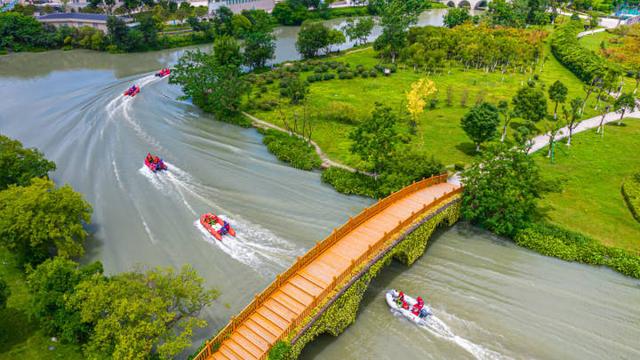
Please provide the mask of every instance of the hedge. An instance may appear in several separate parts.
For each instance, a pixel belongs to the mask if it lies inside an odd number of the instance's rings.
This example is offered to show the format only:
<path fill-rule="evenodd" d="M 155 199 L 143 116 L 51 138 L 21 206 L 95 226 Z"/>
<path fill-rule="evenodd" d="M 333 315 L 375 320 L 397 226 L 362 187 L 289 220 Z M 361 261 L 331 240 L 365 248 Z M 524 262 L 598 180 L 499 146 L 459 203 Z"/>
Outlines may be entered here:
<path fill-rule="evenodd" d="M 304 170 L 312 170 L 316 168 L 320 168 L 322 161 L 312 146 L 302 139 L 294 135 L 271 129 L 260 129 L 259 131 L 264 135 L 263 142 L 267 147 L 269 151 L 275 155 L 278 159 L 291 165 L 292 167 Z"/>
<path fill-rule="evenodd" d="M 354 173 L 344 169 L 335 167 L 332 167 L 322 172 L 322 181 L 333 186 L 338 192 L 349 195 L 360 195 L 373 198 L 377 198 L 378 196 L 376 180 L 374 178 L 364 174 Z"/>
<path fill-rule="evenodd" d="M 573 261 L 592 265 L 607 266 L 625 275 L 640 279 L 640 256 L 619 248 L 608 247 L 587 236 L 546 223 L 535 223 L 517 233 L 514 240 L 517 244 L 547 256 L 553 256 L 568 261 Z"/>
<path fill-rule="evenodd" d="M 635 219 L 640 222 L 640 173 L 638 173 L 625 180 L 622 186 L 622 194 L 629 209 Z"/>
<path fill-rule="evenodd" d="M 581 19 L 580 21 L 574 20 L 558 27 L 553 34 L 551 41 L 551 49 L 553 54 L 558 60 L 561 63 L 583 81 L 589 83 L 596 77 L 601 77 L 609 71 L 620 72 L 620 70 L 615 67 L 593 51 L 580 46 L 577 36 L 584 29 Z"/>

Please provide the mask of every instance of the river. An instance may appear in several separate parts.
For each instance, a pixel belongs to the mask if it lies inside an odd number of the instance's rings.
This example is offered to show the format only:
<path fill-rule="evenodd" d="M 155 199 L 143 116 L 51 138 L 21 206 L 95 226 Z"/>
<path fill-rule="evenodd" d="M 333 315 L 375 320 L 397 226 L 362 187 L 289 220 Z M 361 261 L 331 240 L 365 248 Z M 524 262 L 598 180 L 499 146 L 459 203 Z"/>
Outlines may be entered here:
<path fill-rule="evenodd" d="M 153 71 L 176 62 L 183 49 L 137 54 L 115 55 L 85 51 L 12 54 L 0 57 L 0 132 L 40 149 L 59 166 L 52 177 L 59 183 L 68 183 L 84 194 L 95 210 L 85 262 L 101 260 L 109 274 L 127 270 L 139 264 L 177 267 L 190 263 L 209 284 L 221 290 L 222 295 L 204 315 L 211 325 L 196 335 L 195 344 L 212 334 L 300 255 L 337 226 L 372 202 L 365 198 L 342 196 L 321 182 L 319 173 L 295 170 L 277 161 L 261 143 L 261 136 L 253 129 L 243 129 L 216 121 L 187 102 L 178 100 L 181 89 L 153 76 Z M 438 235 L 426 255 L 408 269 L 396 263 L 383 271 L 367 293 L 357 321 L 339 338 L 323 338 L 311 344 L 303 354 L 302 359 L 451 358 L 640 358 L 640 283 L 607 270 L 567 263 L 537 255 L 460 224 Z M 433 327 L 419 328 L 392 316 L 383 301 L 384 289 L 399 288 L 410 294 L 423 295 L 435 310 L 438 321 Z M 240 234 L 234 241 L 216 241 L 197 225 L 198 215 L 209 210 L 227 216 Z M 297 58 L 294 45 L 297 28 L 278 28 L 277 62 Z M 152 175 L 141 163 L 147 151 L 161 155 L 169 163 L 169 172 Z M 421 24 L 441 25 L 442 10 L 422 14 Z M 142 86 L 142 92 L 134 98 L 123 98 L 122 93 L 132 82 Z M 328 22 L 337 27 L 339 19 Z"/>

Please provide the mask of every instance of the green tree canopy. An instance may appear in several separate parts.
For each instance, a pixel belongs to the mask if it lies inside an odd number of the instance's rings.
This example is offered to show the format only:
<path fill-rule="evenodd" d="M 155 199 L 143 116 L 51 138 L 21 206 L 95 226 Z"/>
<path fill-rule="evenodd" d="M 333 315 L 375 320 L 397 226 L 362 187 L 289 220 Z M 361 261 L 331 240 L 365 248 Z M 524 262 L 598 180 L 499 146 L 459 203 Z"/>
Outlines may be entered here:
<path fill-rule="evenodd" d="M 238 116 L 242 97 L 247 91 L 247 83 L 242 79 L 238 65 L 221 65 L 214 55 L 197 50 L 195 51 L 187 51 L 180 59 L 172 71 L 172 75 L 169 80 L 172 83 L 180 84 L 186 98 L 191 98 L 193 102 L 205 111 L 213 113 L 217 118 L 223 121 L 228 121 Z"/>
<path fill-rule="evenodd" d="M 554 119 L 557 119 L 557 111 L 559 103 L 564 103 L 566 100 L 568 92 L 568 88 L 559 80 L 556 80 L 549 88 L 548 92 L 550 100 L 555 101 L 554 114 Z"/>
<path fill-rule="evenodd" d="M 450 8 L 444 16 L 443 20 L 445 25 L 450 28 L 460 25 L 466 22 L 471 20 L 472 18 L 467 8 Z"/>
<path fill-rule="evenodd" d="M 372 17 L 361 17 L 356 19 L 350 18 L 346 20 L 346 24 L 343 28 L 343 30 L 350 41 L 355 41 L 357 46 L 358 43 L 362 44 L 366 43 L 368 38 L 372 31 L 375 23 Z"/>
<path fill-rule="evenodd" d="M 427 3 L 420 0 L 372 0 L 370 3 L 373 8 L 380 16 L 380 24 L 383 28 L 383 32 L 376 40 L 374 44 L 374 49 L 381 52 L 384 56 L 389 58 L 394 62 L 405 45 L 407 40 L 407 33 L 409 26 L 417 23 L 418 15 L 424 10 Z"/>
<path fill-rule="evenodd" d="M 512 100 L 514 107 L 514 115 L 529 121 L 537 122 L 545 118 L 547 114 L 547 101 L 544 92 L 532 82 L 520 89 L 518 91 Z"/>
<path fill-rule="evenodd" d="M 476 151 L 480 151 L 480 145 L 484 142 L 491 140 L 497 135 L 497 128 L 500 123 L 500 118 L 498 109 L 494 105 L 487 103 L 483 103 L 475 106 L 464 115 L 461 121 L 461 126 L 465 132 L 472 140 L 476 146 Z"/>
<path fill-rule="evenodd" d="M 314 21 L 310 21 L 303 24 L 298 35 L 296 43 L 296 48 L 305 58 L 309 58 L 317 56 L 320 50 L 330 46 L 329 37 L 330 29 L 321 22 Z"/>
<path fill-rule="evenodd" d="M 376 103 L 372 116 L 360 124 L 349 136 L 352 141 L 351 152 L 360 156 L 360 158 L 369 163 L 376 174 L 380 174 L 383 170 L 389 159 L 394 156 L 396 146 L 399 141 L 398 133 L 396 125 L 399 122 L 397 117 L 390 108 L 378 103 Z"/>
<path fill-rule="evenodd" d="M 43 179 L 33 178 L 31 186 L 11 186 L 7 190 L 0 192 L 0 243 L 18 255 L 19 259 L 22 263 L 38 264 L 51 255 L 56 255 L 64 257 L 80 257 L 84 252 L 83 244 L 87 234 L 82 225 L 90 222 L 92 210 L 91 206 L 83 199 L 82 195 L 76 192 L 68 185 L 56 189 L 53 181 Z"/>
<path fill-rule="evenodd" d="M 43 154 L 36 149 L 30 148 L 24 148 L 21 142 L 2 135 L 0 135 L 0 169 L 3 169 L 0 173 L 0 190 L 6 189 L 8 186 L 13 184 L 23 186 L 30 184 L 32 178 L 39 177 L 47 177 L 48 172 L 56 170 L 55 163 L 46 159 Z"/>
<path fill-rule="evenodd" d="M 240 47 L 237 40 L 231 36 L 224 35 L 217 38 L 214 42 L 213 49 L 213 53 L 214 59 L 218 65 L 223 66 L 231 65 L 237 67 L 241 65 L 243 61 L 242 55 L 240 51 Z"/>
<path fill-rule="evenodd" d="M 275 58 L 275 37 L 270 33 L 256 31 L 248 34 L 245 39 L 244 60 L 245 65 L 249 66 L 254 69 L 264 67 L 268 61 Z"/>
<path fill-rule="evenodd" d="M 463 182 L 465 186 L 462 205 L 462 213 L 464 217 L 474 223 L 490 230 L 499 235 L 512 236 L 518 231 L 530 223 L 536 212 L 536 199 L 540 197 L 542 187 L 538 168 L 531 157 L 519 149 L 512 149 L 507 145 L 500 143 L 489 147 L 463 174 Z"/>
<path fill-rule="evenodd" d="M 116 275 L 109 278 L 102 276 L 92 276 L 76 286 L 75 291 L 68 299 L 67 306 L 78 311 L 82 322 L 95 325 L 89 341 L 85 347 L 85 354 L 91 359 L 111 358 L 116 359 L 144 359 L 155 355 L 163 359 L 172 358 L 191 345 L 191 338 L 194 329 L 206 326 L 206 321 L 198 318 L 199 312 L 219 296 L 216 290 L 204 290 L 204 282 L 190 266 L 186 265 L 178 273 L 171 268 L 141 269 Z"/>
<path fill-rule="evenodd" d="M 32 295 L 29 310 L 30 315 L 37 319 L 41 327 L 47 335 L 59 337 L 63 342 L 82 343 L 87 341 L 92 329 L 92 325 L 81 321 L 79 312 L 69 308 L 65 303 L 66 299 L 73 294 L 76 286 L 82 281 L 96 274 L 102 274 L 103 270 L 101 263 L 97 262 L 87 266 L 80 266 L 77 262 L 59 257 L 55 257 L 44 262 L 28 274 L 27 280 L 29 291 Z"/>

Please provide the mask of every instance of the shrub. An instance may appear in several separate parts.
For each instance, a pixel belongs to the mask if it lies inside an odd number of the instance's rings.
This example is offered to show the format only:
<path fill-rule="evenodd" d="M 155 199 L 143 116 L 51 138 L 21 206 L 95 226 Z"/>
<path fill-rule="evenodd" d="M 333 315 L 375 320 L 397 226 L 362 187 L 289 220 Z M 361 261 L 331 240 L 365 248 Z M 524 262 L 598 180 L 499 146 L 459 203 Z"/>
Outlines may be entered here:
<path fill-rule="evenodd" d="M 331 80 L 335 79 L 335 74 L 331 73 L 327 73 L 323 75 L 323 80 Z"/>
<path fill-rule="evenodd" d="M 515 235 L 515 242 L 519 245 L 531 249 L 544 255 L 556 257 L 564 260 L 584 263 L 594 265 L 607 266 L 625 275 L 640 279 L 640 257 L 622 249 L 604 246 L 592 238 L 546 223 L 535 223 L 520 231 Z"/>
<path fill-rule="evenodd" d="M 359 123 L 357 118 L 355 106 L 341 102 L 333 101 L 329 103 L 329 104 L 326 110 L 322 115 L 328 120 L 350 125 L 355 125 Z"/>
<path fill-rule="evenodd" d="M 312 146 L 302 139 L 294 135 L 290 135 L 283 132 L 271 129 L 264 129 L 259 131 L 264 135 L 263 142 L 267 147 L 269 151 L 275 155 L 278 159 L 291 165 L 292 167 L 304 170 L 311 170 L 315 168 L 319 168 L 322 162 Z"/>
<path fill-rule="evenodd" d="M 341 168 L 332 167 L 322 172 L 322 181 L 333 186 L 338 192 L 349 195 L 358 195 L 367 196 L 373 198 L 377 198 L 377 185 L 374 178 L 363 174 L 351 172 Z"/>
<path fill-rule="evenodd" d="M 640 173 L 638 173 L 633 176 L 625 180 L 622 186 L 622 193 L 626 203 L 628 207 L 634 218 L 638 221 L 640 221 Z"/>
<path fill-rule="evenodd" d="M 371 70 L 369 74 L 370 77 L 374 78 L 378 77 L 376 76 L 378 75 L 376 70 Z"/>
<path fill-rule="evenodd" d="M 268 356 L 268 360 L 287 360 L 290 358 L 291 346 L 289 343 L 279 340 L 273 346 L 270 350 Z"/>
<path fill-rule="evenodd" d="M 367 72 L 363 72 L 360 74 L 362 78 L 366 78 L 365 79 L 369 77 L 369 73 Z"/>

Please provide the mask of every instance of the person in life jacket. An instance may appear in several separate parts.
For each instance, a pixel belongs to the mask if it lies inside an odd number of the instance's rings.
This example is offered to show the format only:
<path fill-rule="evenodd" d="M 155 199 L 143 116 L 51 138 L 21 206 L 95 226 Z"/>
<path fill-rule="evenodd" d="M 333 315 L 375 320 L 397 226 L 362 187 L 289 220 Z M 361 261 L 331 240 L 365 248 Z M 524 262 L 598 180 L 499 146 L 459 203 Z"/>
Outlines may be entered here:
<path fill-rule="evenodd" d="M 422 298 L 418 296 L 416 304 L 413 305 L 412 310 L 411 310 L 414 315 L 419 316 L 421 311 L 424 306 L 424 302 Z"/>

